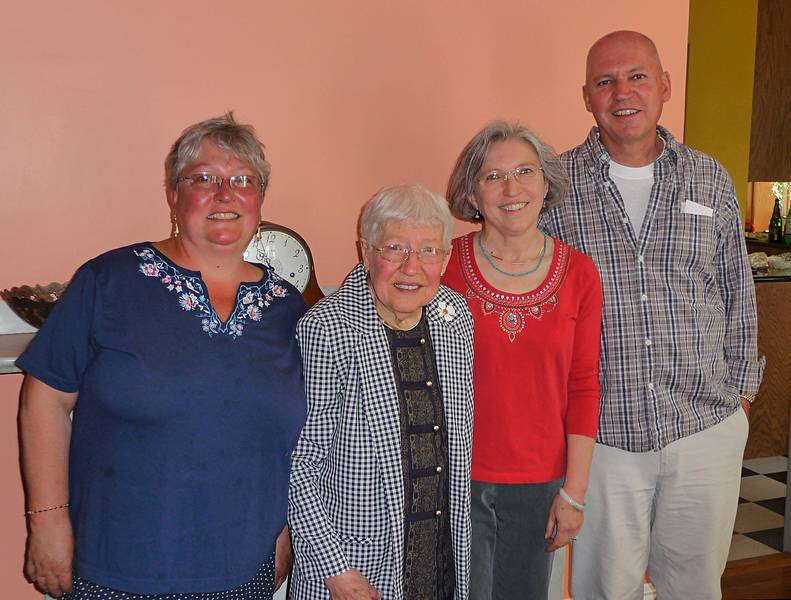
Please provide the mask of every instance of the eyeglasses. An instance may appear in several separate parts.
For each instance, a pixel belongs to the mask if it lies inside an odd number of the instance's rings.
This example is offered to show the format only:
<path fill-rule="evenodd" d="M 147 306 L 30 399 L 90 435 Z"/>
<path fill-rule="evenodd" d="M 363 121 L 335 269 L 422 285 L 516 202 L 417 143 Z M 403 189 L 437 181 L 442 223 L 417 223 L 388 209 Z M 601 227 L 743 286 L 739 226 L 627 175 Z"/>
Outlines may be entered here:
<path fill-rule="evenodd" d="M 521 184 L 526 184 L 537 175 L 539 171 L 543 171 L 543 168 L 524 165 L 508 171 L 493 170 L 485 174 L 479 181 L 487 187 L 504 186 L 509 177 L 513 177 L 514 181 Z"/>
<path fill-rule="evenodd" d="M 371 246 L 374 250 L 380 253 L 383 259 L 389 262 L 398 263 L 402 263 L 407 261 L 410 254 L 414 253 L 420 262 L 426 264 L 436 264 L 442 261 L 448 252 L 444 249 L 431 246 L 416 249 L 412 249 L 398 244 L 390 244 L 381 247 Z"/>
<path fill-rule="evenodd" d="M 251 175 L 235 175 L 226 178 L 208 173 L 197 173 L 192 175 L 179 177 L 179 181 L 189 181 L 190 187 L 201 191 L 210 192 L 219 191 L 222 186 L 223 182 L 227 180 L 230 188 L 235 191 L 248 194 L 261 189 L 261 183 L 259 178 Z"/>

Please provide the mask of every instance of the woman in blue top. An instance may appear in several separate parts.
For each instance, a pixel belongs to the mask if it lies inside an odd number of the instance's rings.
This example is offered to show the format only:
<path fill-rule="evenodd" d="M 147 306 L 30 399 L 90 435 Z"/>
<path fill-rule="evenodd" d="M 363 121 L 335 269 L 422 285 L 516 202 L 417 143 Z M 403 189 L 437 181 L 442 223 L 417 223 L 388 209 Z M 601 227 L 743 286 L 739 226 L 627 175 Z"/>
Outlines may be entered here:
<path fill-rule="evenodd" d="M 158 242 L 145 242 L 107 252 L 82 266 L 36 338 L 16 364 L 27 372 L 20 407 L 21 452 L 29 531 L 24 573 L 38 590 L 72 600 L 134 599 L 269 600 L 290 565 L 291 551 L 285 527 L 290 456 L 305 417 L 305 402 L 295 324 L 306 309 L 300 293 L 267 267 L 243 262 L 242 254 L 257 228 L 270 169 L 252 127 L 236 123 L 231 114 L 190 126 L 174 144 L 166 162 L 166 189 L 173 222 L 172 237 Z"/>

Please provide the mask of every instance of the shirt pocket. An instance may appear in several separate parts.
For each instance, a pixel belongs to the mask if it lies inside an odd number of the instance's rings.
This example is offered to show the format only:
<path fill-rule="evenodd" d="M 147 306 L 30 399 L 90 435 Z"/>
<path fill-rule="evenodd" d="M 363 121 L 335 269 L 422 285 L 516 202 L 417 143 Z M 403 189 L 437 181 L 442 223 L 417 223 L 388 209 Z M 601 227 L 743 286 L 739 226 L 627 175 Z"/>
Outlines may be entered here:
<path fill-rule="evenodd" d="M 677 212 L 671 222 L 668 238 L 670 243 L 667 249 L 667 255 L 670 259 L 669 263 L 688 275 L 700 271 L 711 274 L 717 254 L 718 238 L 715 215 L 711 215 Z"/>

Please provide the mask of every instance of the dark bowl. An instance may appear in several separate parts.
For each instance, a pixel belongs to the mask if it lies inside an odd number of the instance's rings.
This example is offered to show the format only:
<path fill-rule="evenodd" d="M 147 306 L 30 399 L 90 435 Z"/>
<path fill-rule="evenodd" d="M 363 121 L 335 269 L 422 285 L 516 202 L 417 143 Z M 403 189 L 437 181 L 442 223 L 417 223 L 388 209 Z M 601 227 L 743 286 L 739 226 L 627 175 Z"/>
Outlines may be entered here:
<path fill-rule="evenodd" d="M 0 291 L 0 296 L 18 316 L 33 327 L 40 328 L 65 289 L 67 284 L 53 282 L 45 286 L 37 285 L 33 287 L 29 286 L 14 287 Z"/>

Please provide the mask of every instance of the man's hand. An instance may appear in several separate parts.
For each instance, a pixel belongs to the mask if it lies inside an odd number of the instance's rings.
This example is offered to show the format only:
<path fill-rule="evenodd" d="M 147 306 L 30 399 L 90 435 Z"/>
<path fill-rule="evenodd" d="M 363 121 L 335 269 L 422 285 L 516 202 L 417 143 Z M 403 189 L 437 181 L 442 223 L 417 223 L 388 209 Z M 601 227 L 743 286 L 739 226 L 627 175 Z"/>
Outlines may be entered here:
<path fill-rule="evenodd" d="M 748 400 L 743 397 L 740 397 L 740 399 L 741 405 L 743 409 L 748 420 L 749 421 L 750 414 L 751 404 Z"/>
<path fill-rule="evenodd" d="M 367 581 L 357 569 L 350 569 L 336 576 L 327 578 L 325 584 L 329 591 L 331 600 L 378 600 L 382 598 L 382 594 Z"/>
<path fill-rule="evenodd" d="M 282 584 L 289 575 L 293 562 L 293 553 L 287 524 L 279 535 L 276 541 L 275 554 L 275 590 L 279 589 Z"/>
<path fill-rule="evenodd" d="M 73 534 L 67 509 L 36 514 L 29 516 L 29 532 L 26 546 L 24 572 L 25 577 L 40 592 L 56 597 L 72 590 L 72 564 L 74 548 Z"/>

